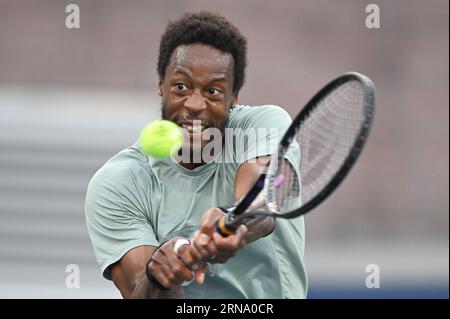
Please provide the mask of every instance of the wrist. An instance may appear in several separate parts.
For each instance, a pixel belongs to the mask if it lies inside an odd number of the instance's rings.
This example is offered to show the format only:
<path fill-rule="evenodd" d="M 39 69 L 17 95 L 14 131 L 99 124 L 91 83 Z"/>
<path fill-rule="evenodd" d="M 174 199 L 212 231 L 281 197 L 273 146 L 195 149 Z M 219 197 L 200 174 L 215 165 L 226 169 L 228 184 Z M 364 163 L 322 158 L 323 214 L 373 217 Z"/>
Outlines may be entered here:
<path fill-rule="evenodd" d="M 272 217 L 267 217 L 267 224 L 264 235 L 261 237 L 265 237 L 269 235 L 274 231 L 276 223 L 276 219 Z"/>
<path fill-rule="evenodd" d="M 264 217 L 260 218 L 255 218 L 244 224 L 248 227 L 248 231 L 246 237 L 246 242 L 249 243 L 261 238 L 267 237 L 274 231 L 275 225 L 275 218 L 271 217 Z"/>
<path fill-rule="evenodd" d="M 168 291 L 171 290 L 167 288 L 162 285 L 153 275 L 150 270 L 150 263 L 152 262 L 152 258 L 153 256 L 159 248 L 160 246 L 159 247 L 155 249 L 155 250 L 151 255 L 149 259 L 146 264 L 146 274 L 147 278 L 152 286 L 160 290 L 164 291 Z"/>

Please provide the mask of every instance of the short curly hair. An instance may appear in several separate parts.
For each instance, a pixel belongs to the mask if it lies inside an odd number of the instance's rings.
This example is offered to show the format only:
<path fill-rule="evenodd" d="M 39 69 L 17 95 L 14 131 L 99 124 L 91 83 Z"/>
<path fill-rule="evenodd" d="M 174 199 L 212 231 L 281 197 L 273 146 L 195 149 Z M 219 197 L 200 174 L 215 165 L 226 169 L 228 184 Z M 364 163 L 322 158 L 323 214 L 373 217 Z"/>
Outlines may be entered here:
<path fill-rule="evenodd" d="M 223 52 L 229 53 L 233 56 L 234 62 L 234 74 L 233 91 L 236 92 L 242 88 L 245 78 L 245 70 L 247 63 L 247 40 L 236 27 L 223 17 L 218 14 L 203 11 L 198 13 L 187 13 L 178 19 L 168 24 L 166 29 L 161 37 L 157 69 L 159 77 L 162 81 L 165 76 L 165 71 L 174 50 L 181 45 L 186 44 L 200 43 L 212 46 Z"/>

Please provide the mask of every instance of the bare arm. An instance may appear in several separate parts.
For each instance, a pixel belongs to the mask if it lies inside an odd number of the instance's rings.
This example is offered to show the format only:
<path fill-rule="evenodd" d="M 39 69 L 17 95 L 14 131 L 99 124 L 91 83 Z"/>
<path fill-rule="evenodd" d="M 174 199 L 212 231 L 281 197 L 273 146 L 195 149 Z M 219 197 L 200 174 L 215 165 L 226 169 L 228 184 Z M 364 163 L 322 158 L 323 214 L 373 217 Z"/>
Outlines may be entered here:
<path fill-rule="evenodd" d="M 140 246 L 129 251 L 123 256 L 121 260 L 112 266 L 111 276 L 114 283 L 125 299 L 135 298 L 160 299 L 167 299 L 184 298 L 184 294 L 182 288 L 178 287 L 167 291 L 161 290 L 150 283 L 147 277 L 145 267 L 151 255 L 157 248 L 153 246 Z"/>
<path fill-rule="evenodd" d="M 250 162 L 246 162 L 241 165 L 236 173 L 235 182 L 235 197 L 236 201 L 244 197 L 251 188 L 258 178 L 260 176 L 261 170 L 265 168 L 270 158 L 268 157 L 260 157 Z M 248 230 L 246 237 L 246 242 L 248 243 L 270 234 L 273 230 L 275 226 L 275 219 L 271 217 L 264 217 L 260 218 L 256 218 L 246 223 Z"/>

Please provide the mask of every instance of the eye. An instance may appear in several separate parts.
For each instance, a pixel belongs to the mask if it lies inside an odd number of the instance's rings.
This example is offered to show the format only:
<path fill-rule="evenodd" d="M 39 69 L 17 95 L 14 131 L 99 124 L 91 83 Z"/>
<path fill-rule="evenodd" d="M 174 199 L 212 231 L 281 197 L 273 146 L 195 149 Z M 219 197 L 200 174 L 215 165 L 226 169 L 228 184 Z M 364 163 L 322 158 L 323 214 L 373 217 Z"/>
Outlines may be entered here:
<path fill-rule="evenodd" d="M 208 94 L 212 95 L 216 95 L 221 93 L 221 91 L 215 88 L 209 88 L 208 90 Z"/>
<path fill-rule="evenodd" d="M 175 88 L 180 91 L 182 91 L 186 89 L 187 89 L 186 85 L 182 83 L 177 83 L 176 85 L 175 83 Z"/>

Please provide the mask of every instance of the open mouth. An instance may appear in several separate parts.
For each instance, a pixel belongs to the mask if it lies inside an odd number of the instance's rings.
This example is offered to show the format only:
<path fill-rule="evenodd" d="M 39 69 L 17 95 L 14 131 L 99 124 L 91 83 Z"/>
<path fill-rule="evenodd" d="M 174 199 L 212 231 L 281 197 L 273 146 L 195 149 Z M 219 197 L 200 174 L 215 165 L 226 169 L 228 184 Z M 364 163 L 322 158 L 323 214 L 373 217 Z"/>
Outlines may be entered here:
<path fill-rule="evenodd" d="M 185 122 L 179 123 L 180 126 L 191 135 L 200 134 L 206 129 L 210 126 L 204 125 L 200 122 L 202 121 L 195 121 L 193 122 Z"/>
<path fill-rule="evenodd" d="M 202 131 L 206 129 L 206 126 L 202 125 L 193 125 L 183 124 L 182 127 L 190 133 L 197 134 L 201 133 Z"/>

